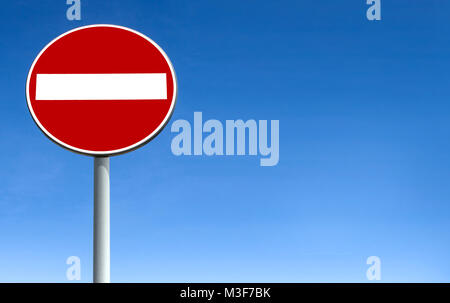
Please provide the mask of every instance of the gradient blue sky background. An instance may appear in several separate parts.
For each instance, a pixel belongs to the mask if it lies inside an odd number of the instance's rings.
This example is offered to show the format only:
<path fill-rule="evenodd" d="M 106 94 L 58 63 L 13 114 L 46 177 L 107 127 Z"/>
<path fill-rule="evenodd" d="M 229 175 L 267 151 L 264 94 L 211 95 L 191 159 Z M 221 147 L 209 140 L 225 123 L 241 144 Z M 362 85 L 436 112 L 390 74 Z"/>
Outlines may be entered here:
<path fill-rule="evenodd" d="M 0 5 L 0 162 L 0 282 L 65 282 L 66 258 L 73 255 L 81 257 L 82 282 L 91 282 L 92 271 L 93 159 L 64 150 L 47 139 L 34 124 L 26 108 L 25 83 L 29 67 L 40 50 L 57 35 L 79 26 L 98 23 L 108 23 L 131 27 L 149 36 L 165 50 L 173 62 L 178 77 L 179 97 L 172 121 L 156 139 L 137 151 L 111 159 L 111 279 L 115 282 L 366 282 L 367 257 L 375 255 L 382 259 L 382 282 L 450 282 L 450 76 L 450 2 L 445 0 L 382 0 L 382 22 L 369 22 L 366 18 L 367 1 L 307 0 L 285 1 L 152 1 L 82 0 L 82 21 L 67 21 L 65 0 L 41 1 L 2 1 Z M 258 157 L 177 157 L 172 154 L 170 124 L 177 119 L 193 120 L 193 111 L 202 111 L 204 119 L 280 119 L 280 163 L 274 167 L 260 167 Z"/>

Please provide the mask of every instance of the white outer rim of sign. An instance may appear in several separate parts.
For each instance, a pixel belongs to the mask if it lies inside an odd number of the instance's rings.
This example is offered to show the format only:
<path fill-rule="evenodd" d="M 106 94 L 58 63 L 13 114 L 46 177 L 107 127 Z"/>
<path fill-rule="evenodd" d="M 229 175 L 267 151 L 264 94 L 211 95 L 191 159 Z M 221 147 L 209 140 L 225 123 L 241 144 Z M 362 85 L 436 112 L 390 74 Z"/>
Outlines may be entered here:
<path fill-rule="evenodd" d="M 26 88 L 27 105 L 34 121 L 43 133 L 50 139 L 59 145 L 71 151 L 85 155 L 96 156 L 112 156 L 122 154 L 136 149 L 146 144 L 158 135 L 167 124 L 173 113 L 177 97 L 177 80 L 173 66 L 167 55 L 158 44 L 148 37 L 137 31 L 126 27 L 108 24 L 96 24 L 92 25 L 89 25 L 76 28 L 66 32 L 54 39 L 44 47 L 35 59 L 29 71 L 27 79 Z M 171 102 L 171 106 L 162 123 L 149 135 L 142 140 L 134 144 L 124 148 L 114 150 L 100 151 L 95 151 L 80 149 L 63 142 L 55 137 L 45 129 L 36 116 L 31 105 L 29 91 L 29 86 L 32 73 L 37 62 L 42 54 L 54 43 L 61 38 L 71 33 L 88 28 L 92 28 L 94 27 L 111 27 L 125 30 L 138 35 L 148 41 L 159 50 L 168 64 L 172 74 L 173 82 L 173 96 Z"/>

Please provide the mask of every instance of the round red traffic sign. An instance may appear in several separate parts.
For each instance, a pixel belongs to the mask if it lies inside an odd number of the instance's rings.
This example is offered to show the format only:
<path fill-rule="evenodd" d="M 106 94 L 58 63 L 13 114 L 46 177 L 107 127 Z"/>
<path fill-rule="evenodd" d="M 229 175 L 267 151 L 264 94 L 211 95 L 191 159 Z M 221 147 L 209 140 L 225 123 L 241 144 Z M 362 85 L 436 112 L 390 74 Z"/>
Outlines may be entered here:
<path fill-rule="evenodd" d="M 120 154 L 138 148 L 152 139 L 164 128 L 173 113 L 177 94 L 177 84 L 173 66 L 164 51 L 152 40 L 139 32 L 123 27 L 111 25 L 91 25 L 74 29 L 61 35 L 48 44 L 39 54 L 33 63 L 28 75 L 26 90 L 28 108 L 38 127 L 54 142 L 72 151 L 93 156 L 108 156 Z"/>

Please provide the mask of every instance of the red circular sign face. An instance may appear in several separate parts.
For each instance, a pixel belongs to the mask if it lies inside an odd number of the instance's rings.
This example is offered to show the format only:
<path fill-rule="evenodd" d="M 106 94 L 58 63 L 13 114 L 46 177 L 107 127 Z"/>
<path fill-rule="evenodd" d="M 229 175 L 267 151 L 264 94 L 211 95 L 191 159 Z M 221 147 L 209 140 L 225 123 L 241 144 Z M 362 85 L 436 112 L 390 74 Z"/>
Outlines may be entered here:
<path fill-rule="evenodd" d="M 26 91 L 29 110 L 34 120 L 39 127 L 51 140 L 72 151 L 93 156 L 107 156 L 119 154 L 135 149 L 146 143 L 156 136 L 167 123 L 173 112 L 176 100 L 177 86 L 174 70 L 168 57 L 158 45 L 143 34 L 127 28 L 110 25 L 92 25 L 75 29 L 63 34 L 51 42 L 42 50 L 33 63 L 28 75 Z"/>

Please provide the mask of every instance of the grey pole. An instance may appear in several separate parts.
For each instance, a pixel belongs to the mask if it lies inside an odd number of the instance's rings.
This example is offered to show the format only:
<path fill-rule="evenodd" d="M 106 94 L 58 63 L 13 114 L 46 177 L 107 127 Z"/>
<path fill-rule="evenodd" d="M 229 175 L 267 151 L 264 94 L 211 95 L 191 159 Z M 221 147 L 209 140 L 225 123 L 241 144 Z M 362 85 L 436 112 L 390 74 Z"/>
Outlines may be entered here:
<path fill-rule="evenodd" d="M 95 157 L 94 160 L 94 248 L 93 277 L 94 283 L 110 283 L 110 183 L 109 172 L 110 168 L 109 161 L 109 157 Z"/>

